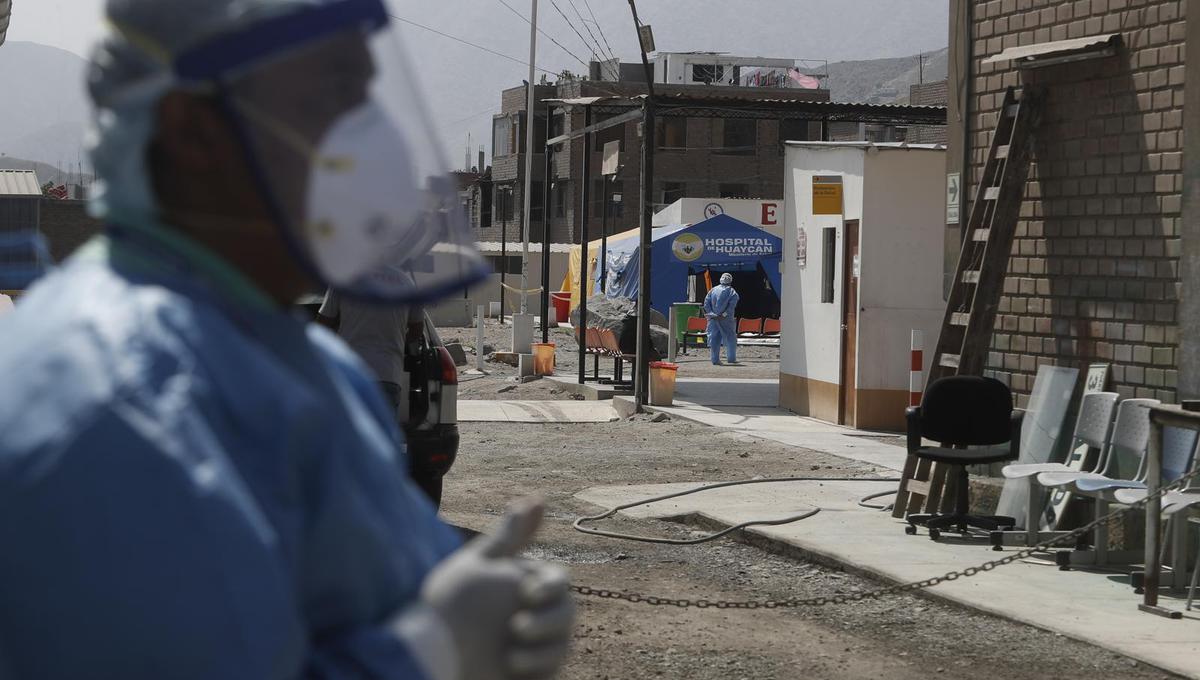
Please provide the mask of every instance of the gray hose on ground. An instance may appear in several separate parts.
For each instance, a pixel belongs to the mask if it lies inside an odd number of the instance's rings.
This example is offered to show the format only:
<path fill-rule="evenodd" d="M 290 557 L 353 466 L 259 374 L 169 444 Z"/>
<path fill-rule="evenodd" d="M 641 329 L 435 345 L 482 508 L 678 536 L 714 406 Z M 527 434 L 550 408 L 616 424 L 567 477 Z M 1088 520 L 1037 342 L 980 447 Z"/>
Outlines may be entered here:
<path fill-rule="evenodd" d="M 813 516 L 820 512 L 818 508 L 796 515 L 774 520 L 751 520 L 698 538 L 688 539 L 674 539 L 634 535 L 589 528 L 582 526 L 585 522 L 594 522 L 609 518 L 622 510 L 725 487 L 765 483 L 820 481 L 887 482 L 897 483 L 902 480 L 895 478 L 819 477 L 789 477 L 745 480 L 710 484 L 694 489 L 671 493 L 617 506 L 601 514 L 581 517 L 575 520 L 572 526 L 576 530 L 586 534 L 610 538 L 656 544 L 677 545 L 693 545 L 708 542 L 739 530 L 755 526 L 779 526 L 803 520 Z M 895 490 L 865 497 L 863 500 L 895 492 Z"/>
<path fill-rule="evenodd" d="M 865 508 L 883 511 L 888 511 L 894 509 L 894 504 L 882 505 L 871 504 L 866 502 L 873 499 L 898 493 L 900 489 L 896 489 L 875 493 L 865 496 L 858 501 L 858 505 Z"/>

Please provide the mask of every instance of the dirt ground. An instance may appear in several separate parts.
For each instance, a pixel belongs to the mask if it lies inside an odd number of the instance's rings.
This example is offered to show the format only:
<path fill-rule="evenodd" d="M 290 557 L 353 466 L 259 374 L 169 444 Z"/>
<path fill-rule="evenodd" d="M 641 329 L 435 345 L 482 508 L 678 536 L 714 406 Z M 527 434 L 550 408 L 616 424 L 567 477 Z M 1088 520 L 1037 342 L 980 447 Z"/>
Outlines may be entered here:
<path fill-rule="evenodd" d="M 444 343 L 461 343 L 467 352 L 468 364 L 460 370 L 459 399 L 567 400 L 573 397 L 547 381 L 537 381 L 521 384 L 516 382 L 517 368 L 491 360 L 484 365 L 488 375 L 481 376 L 468 374 L 466 370 L 475 368 L 475 328 L 438 328 Z M 761 378 L 778 378 L 779 347 L 739 346 L 737 365 L 712 366 L 707 348 L 690 348 L 688 355 L 678 355 L 677 362 L 680 366 L 679 377 Z M 558 375 L 577 376 L 579 363 L 578 346 L 570 329 L 554 328 L 549 340 L 556 345 L 556 371 Z M 511 327 L 489 319 L 485 327 L 485 346 L 502 352 L 511 350 Z M 601 375 L 608 375 L 612 373 L 613 359 L 603 358 L 599 363 Z M 590 376 L 594 360 L 589 356 L 587 364 Z M 539 328 L 535 333 L 535 341 L 541 341 L 541 332 Z M 626 376 L 631 368 L 627 363 Z"/>
<path fill-rule="evenodd" d="M 598 511 L 572 495 L 594 485 L 730 480 L 763 476 L 846 476 L 884 473 L 836 457 L 760 441 L 747 436 L 677 421 L 653 423 L 641 417 L 603 425 L 463 424 L 460 456 L 446 483 L 444 510 L 448 521 L 473 530 L 485 530 L 495 522 L 509 501 L 536 492 L 548 502 L 547 523 L 531 555 L 568 564 L 577 584 L 662 596 L 716 599 L 778 599 L 872 589 L 880 584 L 829 568 L 771 554 L 730 539 L 693 547 L 662 546 L 591 537 L 571 530 L 573 518 Z M 916 680 L 930 677 L 1035 679 L 1164 678 L 1172 676 L 1120 656 L 1048 633 L 922 598 L 907 596 L 818 609 L 741 611 L 691 610 L 581 598 L 573 654 L 562 676 L 568 680 L 659 678 L 730 680 L 891 678 Z M 603 525 L 621 531 L 676 537 L 693 535 L 695 528 L 663 521 L 615 519 Z M 981 563 L 990 555 L 981 547 Z"/>

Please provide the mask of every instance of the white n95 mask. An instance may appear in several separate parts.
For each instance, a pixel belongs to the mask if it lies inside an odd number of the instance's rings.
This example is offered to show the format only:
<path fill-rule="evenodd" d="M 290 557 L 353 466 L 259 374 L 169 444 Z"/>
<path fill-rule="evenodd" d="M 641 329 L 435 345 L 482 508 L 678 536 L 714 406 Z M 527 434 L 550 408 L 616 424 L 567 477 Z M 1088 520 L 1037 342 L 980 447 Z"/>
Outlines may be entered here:
<path fill-rule="evenodd" d="M 403 138 L 377 104 L 369 102 L 338 121 L 322 143 L 312 160 L 305 214 L 304 240 L 319 271 L 331 286 L 350 287 L 360 278 L 404 251 L 417 252 L 428 251 L 430 232 L 419 233 L 419 217 L 425 207 L 408 159 L 410 155 Z"/>
<path fill-rule="evenodd" d="M 410 67 L 393 32 L 388 0 L 309 0 L 300 7 L 259 23 L 249 32 L 228 36 L 183 55 L 175 66 L 180 77 L 214 84 L 244 148 L 264 201 L 299 260 L 320 282 L 352 297 L 400 304 L 425 303 L 464 289 L 488 274 L 486 262 L 476 249 L 457 182 L 451 179 Z"/>

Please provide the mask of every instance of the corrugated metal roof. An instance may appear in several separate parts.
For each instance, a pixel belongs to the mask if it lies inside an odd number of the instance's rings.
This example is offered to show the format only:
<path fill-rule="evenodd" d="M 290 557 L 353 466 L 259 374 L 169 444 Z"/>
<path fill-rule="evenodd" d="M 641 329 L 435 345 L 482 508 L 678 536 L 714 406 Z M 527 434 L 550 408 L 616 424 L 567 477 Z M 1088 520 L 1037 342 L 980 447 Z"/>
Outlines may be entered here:
<path fill-rule="evenodd" d="M 900 104 L 883 104 L 818 100 L 807 98 L 752 98 L 742 94 L 725 94 L 715 91 L 723 88 L 703 88 L 703 92 L 699 91 L 656 93 L 655 99 L 663 105 L 658 116 L 736 117 L 757 114 L 762 118 L 783 114 L 819 116 L 833 122 L 841 121 L 909 124 L 945 125 L 947 121 L 947 106 Z M 640 104 L 646 94 L 628 96 L 544 100 L 562 106 L 592 106 L 601 109 L 621 110 Z"/>
<path fill-rule="evenodd" d="M 498 254 L 502 252 L 501 242 L 477 242 L 476 245 L 481 253 L 492 254 Z M 573 244 L 551 243 L 550 250 L 551 253 L 570 253 Z M 518 242 L 510 242 L 507 246 L 507 255 L 512 256 L 520 256 L 522 251 L 522 243 Z M 540 254 L 542 250 L 542 243 L 530 242 L 530 253 L 536 252 Z"/>
<path fill-rule="evenodd" d="M 1068 61 L 1114 54 L 1121 43 L 1121 34 L 1106 34 L 1037 44 L 1011 47 L 983 61 L 986 64 L 1013 60 L 1020 66 L 1051 65 L 1044 62 L 1061 63 Z"/>
<path fill-rule="evenodd" d="M 839 141 L 800 141 L 788 140 L 783 143 L 787 146 L 803 147 L 807 146 L 818 147 L 837 147 L 889 149 L 906 150 L 924 150 L 945 151 L 946 145 L 942 144 L 923 144 L 900 142 Z"/>
<path fill-rule="evenodd" d="M 42 196 L 41 185 L 35 172 L 31 170 L 0 170 L 0 196 Z"/>
<path fill-rule="evenodd" d="M 0 0 L 0 45 L 3 45 L 6 39 L 6 35 L 11 13 L 11 0 Z"/>

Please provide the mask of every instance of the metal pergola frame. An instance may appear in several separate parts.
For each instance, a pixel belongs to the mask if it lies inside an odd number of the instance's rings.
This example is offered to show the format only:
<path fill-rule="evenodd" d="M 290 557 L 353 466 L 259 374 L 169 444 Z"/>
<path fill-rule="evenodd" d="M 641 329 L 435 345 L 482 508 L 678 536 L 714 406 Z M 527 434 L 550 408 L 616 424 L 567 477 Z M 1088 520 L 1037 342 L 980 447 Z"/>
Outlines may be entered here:
<path fill-rule="evenodd" d="M 548 125 L 554 108 L 582 107 L 585 112 L 585 125 L 580 129 L 548 139 L 544 147 L 542 289 L 541 309 L 543 342 L 549 342 L 550 277 L 551 191 L 554 147 L 583 137 L 585 150 L 582 162 L 583 178 L 580 219 L 581 233 L 580 294 L 578 339 L 579 349 L 579 383 L 585 382 L 587 349 L 586 330 L 587 299 L 588 221 L 592 134 L 638 120 L 649 128 L 657 117 L 672 118 L 688 117 L 705 118 L 817 120 L 824 123 L 839 122 L 904 125 L 947 125 L 947 108 L 936 106 L 887 105 L 793 100 L 748 100 L 716 96 L 700 97 L 677 95 L 656 95 L 654 103 L 645 95 L 626 98 L 610 97 L 584 97 L 573 99 L 546 99 Z M 635 400 L 639 407 L 643 403 L 649 359 L 647 333 L 640 332 L 634 373 L 637 378 Z M 641 240 L 643 245 L 643 279 L 649 278 L 647 245 L 650 241 L 650 219 L 643 219 Z M 643 136 L 643 165 L 653 175 L 653 148 L 649 148 L 650 162 L 645 165 L 646 139 L 653 140 L 653 130 L 647 130 Z M 653 178 L 642 176 L 643 194 L 653 185 Z M 590 122 L 596 114 L 612 116 L 598 124 Z M 639 318 L 639 331 L 646 327 L 646 320 Z M 644 210 L 648 197 L 644 195 L 642 201 Z"/>

